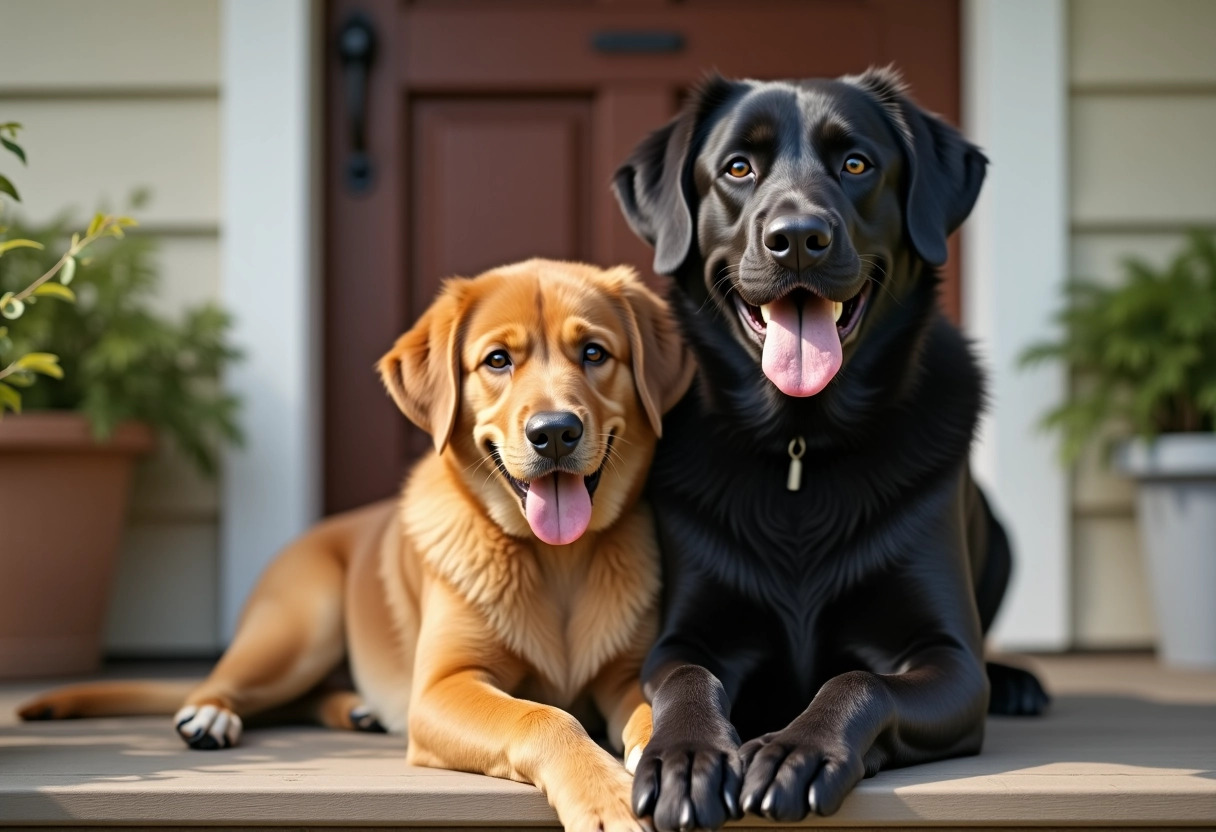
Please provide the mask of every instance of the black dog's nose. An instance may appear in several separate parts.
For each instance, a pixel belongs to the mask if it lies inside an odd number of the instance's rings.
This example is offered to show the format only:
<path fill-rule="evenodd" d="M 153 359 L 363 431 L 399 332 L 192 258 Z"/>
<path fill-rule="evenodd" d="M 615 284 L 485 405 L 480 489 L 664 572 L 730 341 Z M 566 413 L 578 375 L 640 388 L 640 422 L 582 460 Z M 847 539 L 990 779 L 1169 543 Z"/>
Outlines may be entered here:
<path fill-rule="evenodd" d="M 540 412 L 530 417 L 525 426 L 525 434 L 537 452 L 556 461 L 573 452 L 577 447 L 583 434 L 583 424 L 575 413 L 567 411 L 560 412 Z"/>
<path fill-rule="evenodd" d="M 813 214 L 785 214 L 772 219 L 765 228 L 763 241 L 775 261 L 785 267 L 796 271 L 816 264 L 829 249 L 832 239 L 832 228 L 826 216 Z"/>

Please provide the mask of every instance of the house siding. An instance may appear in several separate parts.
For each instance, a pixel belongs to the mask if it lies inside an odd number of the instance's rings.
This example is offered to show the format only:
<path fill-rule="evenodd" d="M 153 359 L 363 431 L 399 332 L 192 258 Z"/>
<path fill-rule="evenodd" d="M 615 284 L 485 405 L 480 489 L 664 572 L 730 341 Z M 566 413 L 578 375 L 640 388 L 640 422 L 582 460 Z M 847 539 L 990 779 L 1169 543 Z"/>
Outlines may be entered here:
<path fill-rule="evenodd" d="M 23 193 L 25 215 L 39 221 L 71 207 L 82 217 L 101 203 L 119 207 L 136 188 L 148 188 L 153 199 L 137 213 L 142 232 L 157 238 L 164 286 L 157 306 L 168 314 L 219 296 L 219 186 L 220 6 L 218 0 L 109 0 L 104 4 L 67 0 L 0 0 L 0 121 L 21 121 L 30 167 L 6 166 L 5 171 Z M 153 655 L 211 654 L 218 648 L 218 484 L 199 477 L 171 448 L 164 448 L 140 466 L 111 605 L 106 642 L 111 653 Z"/>
<path fill-rule="evenodd" d="M 1119 260 L 1133 254 L 1153 263 L 1165 263 L 1181 244 L 1187 227 L 1216 227 L 1216 169 L 1209 152 L 1216 129 L 1216 51 L 1211 48 L 1211 33 L 1216 31 L 1216 3 L 1200 0 L 1071 0 L 1069 14 L 1071 273 L 1110 282 L 1120 278 Z M 1155 625 L 1135 518 L 1133 485 L 1105 469 L 1094 452 L 1075 468 L 1072 488 L 1075 643 L 1088 649 L 1150 646 L 1155 639 Z"/>

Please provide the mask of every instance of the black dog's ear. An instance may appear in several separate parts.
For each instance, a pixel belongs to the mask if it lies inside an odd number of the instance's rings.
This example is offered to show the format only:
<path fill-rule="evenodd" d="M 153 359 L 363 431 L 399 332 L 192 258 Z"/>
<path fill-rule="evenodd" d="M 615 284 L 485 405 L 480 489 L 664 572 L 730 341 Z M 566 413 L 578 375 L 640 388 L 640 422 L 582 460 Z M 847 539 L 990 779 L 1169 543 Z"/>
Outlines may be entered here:
<path fill-rule="evenodd" d="M 654 271 L 659 274 L 673 275 L 684 263 L 692 248 L 695 198 L 689 167 L 693 142 L 698 128 L 707 116 L 726 100 L 736 85 L 715 75 L 709 78 L 690 95 L 689 102 L 676 118 L 644 139 L 617 170 L 613 179 L 613 190 L 628 223 L 634 232 L 655 248 Z"/>
<path fill-rule="evenodd" d="M 902 136 L 908 148 L 909 180 L 905 209 L 905 221 L 912 244 L 923 260 L 935 266 L 942 266 L 947 258 L 947 238 L 967 218 L 974 206 L 984 179 L 988 160 L 978 147 L 965 140 L 956 129 L 912 102 L 906 93 L 906 86 L 896 71 L 887 69 L 873 69 L 845 80 L 863 89 L 878 100 Z"/>

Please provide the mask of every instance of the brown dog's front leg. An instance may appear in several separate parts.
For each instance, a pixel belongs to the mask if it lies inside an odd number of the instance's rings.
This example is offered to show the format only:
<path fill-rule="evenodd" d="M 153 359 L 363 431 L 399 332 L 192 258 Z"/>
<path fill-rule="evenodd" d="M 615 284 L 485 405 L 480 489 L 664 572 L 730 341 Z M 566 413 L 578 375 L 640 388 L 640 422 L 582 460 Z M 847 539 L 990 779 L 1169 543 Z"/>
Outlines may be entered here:
<path fill-rule="evenodd" d="M 630 809 L 631 779 L 620 763 L 593 741 L 575 717 L 557 708 L 517 699 L 491 684 L 486 674 L 468 669 L 434 682 L 416 696 L 410 712 L 408 763 L 476 772 L 535 784 L 543 790 L 566 829 L 575 832 L 639 832 L 642 828 Z"/>
<path fill-rule="evenodd" d="M 650 704 L 646 701 L 640 681 L 640 667 L 645 648 L 639 647 L 637 656 L 625 656 L 606 665 L 592 683 L 591 689 L 596 705 L 607 720 L 608 740 L 613 749 L 624 756 L 626 768 L 631 774 L 635 771 L 643 750 L 649 742 L 652 732 L 652 713 Z"/>

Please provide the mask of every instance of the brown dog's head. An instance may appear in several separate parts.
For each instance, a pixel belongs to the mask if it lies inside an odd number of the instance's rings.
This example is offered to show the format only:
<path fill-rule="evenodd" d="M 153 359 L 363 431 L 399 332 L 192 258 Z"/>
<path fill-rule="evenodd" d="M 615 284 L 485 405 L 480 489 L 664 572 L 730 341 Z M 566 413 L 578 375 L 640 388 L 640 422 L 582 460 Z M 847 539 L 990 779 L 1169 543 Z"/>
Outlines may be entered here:
<path fill-rule="evenodd" d="M 532 260 L 466 279 L 448 280 L 433 305 L 381 360 L 378 367 L 389 392 L 407 417 L 432 435 L 435 445 L 503 529 L 520 537 L 530 533 L 548 544 L 570 544 L 587 530 L 607 528 L 639 494 L 665 412 L 679 400 L 690 383 L 695 368 L 664 305 L 626 266 L 607 270 L 574 263 Z"/>

